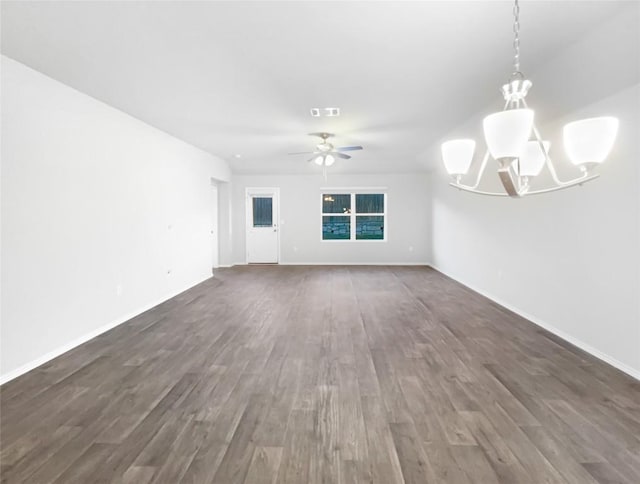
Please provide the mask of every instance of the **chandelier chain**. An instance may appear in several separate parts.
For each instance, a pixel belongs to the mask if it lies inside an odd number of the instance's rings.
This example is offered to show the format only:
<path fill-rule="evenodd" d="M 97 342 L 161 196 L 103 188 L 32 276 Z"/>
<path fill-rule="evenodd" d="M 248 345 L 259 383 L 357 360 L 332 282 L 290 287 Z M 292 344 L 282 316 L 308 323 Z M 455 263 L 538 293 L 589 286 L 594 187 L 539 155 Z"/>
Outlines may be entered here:
<path fill-rule="evenodd" d="M 514 50 L 514 73 L 520 73 L 520 43 L 519 32 L 520 28 L 519 17 L 520 12 L 519 1 L 515 0 L 515 3 L 513 8 L 514 24 L 513 23 L 514 40 L 513 44 Z"/>

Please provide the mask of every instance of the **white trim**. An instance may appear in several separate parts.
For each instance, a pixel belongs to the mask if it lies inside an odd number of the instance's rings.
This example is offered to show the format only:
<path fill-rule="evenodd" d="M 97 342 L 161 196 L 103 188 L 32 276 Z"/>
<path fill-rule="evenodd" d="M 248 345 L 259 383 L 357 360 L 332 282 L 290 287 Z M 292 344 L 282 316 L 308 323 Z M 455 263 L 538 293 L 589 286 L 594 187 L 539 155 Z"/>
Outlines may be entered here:
<path fill-rule="evenodd" d="M 382 262 L 376 261 L 374 262 L 280 262 L 280 265 L 299 266 L 420 266 L 431 267 L 430 263 L 426 262 Z"/>
<path fill-rule="evenodd" d="M 116 327 L 174 297 L 211 278 L 213 276 L 208 276 L 203 279 L 159 300 L 130 313 L 79 337 L 37 358 L 3 375 L 0 375 L 0 386 L 34 369 L 59 356 L 88 341 Z"/>
<path fill-rule="evenodd" d="M 326 191 L 330 190 L 340 194 L 346 194 L 356 191 L 367 194 L 371 192 L 385 192 L 389 189 L 386 186 L 382 187 L 369 187 L 371 186 L 362 187 L 352 186 L 346 187 L 320 187 L 320 191 Z"/>
<path fill-rule="evenodd" d="M 210 187 L 211 205 L 212 205 L 211 216 L 210 242 L 212 262 L 212 268 L 216 268 L 219 267 L 220 261 L 220 242 L 219 219 L 219 197 L 217 184 L 214 184 L 212 179 L 212 183 Z"/>
<path fill-rule="evenodd" d="M 336 243 L 347 243 L 351 244 L 356 243 L 360 244 L 361 243 L 385 243 L 389 242 L 385 239 L 323 239 L 320 241 L 322 244 L 329 243 L 331 244 Z"/>
<path fill-rule="evenodd" d="M 515 307 L 501 299 L 490 294 L 485 291 L 471 285 L 446 272 L 433 264 L 430 264 L 432 268 L 479 294 L 487 298 L 557 336 L 560 338 L 621 371 L 634 378 L 640 381 L 640 370 L 634 368 L 612 357 L 542 320 L 520 309 Z"/>

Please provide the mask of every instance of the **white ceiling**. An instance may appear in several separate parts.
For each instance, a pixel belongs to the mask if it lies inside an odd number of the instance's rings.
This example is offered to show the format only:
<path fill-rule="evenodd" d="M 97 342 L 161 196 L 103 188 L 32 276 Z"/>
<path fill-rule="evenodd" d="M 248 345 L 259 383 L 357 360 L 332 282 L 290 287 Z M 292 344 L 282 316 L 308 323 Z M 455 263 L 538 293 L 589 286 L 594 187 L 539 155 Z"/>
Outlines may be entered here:
<path fill-rule="evenodd" d="M 427 169 L 430 163 L 423 154 L 448 131 L 488 104 L 500 104 L 499 86 L 512 73 L 512 3 L 495 1 L 452 2 L 159 2 L 18 2 L 2 1 L 2 53 L 228 161 L 237 173 L 307 173 L 317 169 L 302 156 L 286 156 L 289 151 L 304 151 L 315 144 L 305 133 L 326 130 L 337 134 L 335 145 L 362 144 L 365 150 L 334 166 L 336 172 L 413 172 Z M 570 43 L 602 21 L 629 7 L 629 2 L 521 2 L 522 67 L 525 73 L 535 70 L 559 48 Z M 309 116 L 310 107 L 341 107 L 342 117 L 320 119 Z"/>

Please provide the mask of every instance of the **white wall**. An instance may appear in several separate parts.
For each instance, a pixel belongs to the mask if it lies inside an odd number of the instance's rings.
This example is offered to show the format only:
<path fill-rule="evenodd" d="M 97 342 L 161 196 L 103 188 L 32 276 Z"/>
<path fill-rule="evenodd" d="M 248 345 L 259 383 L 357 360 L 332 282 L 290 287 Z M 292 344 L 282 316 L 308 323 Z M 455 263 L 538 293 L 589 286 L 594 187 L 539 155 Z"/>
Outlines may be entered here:
<path fill-rule="evenodd" d="M 227 163 L 168 135 L 10 59 L 2 57 L 2 220 L 1 381 L 5 381 L 83 340 L 211 276 L 211 177 L 228 181 L 230 174 Z"/>
<path fill-rule="evenodd" d="M 305 175 L 253 175 L 233 176 L 232 184 L 233 226 L 234 238 L 233 254 L 235 263 L 246 264 L 245 249 L 246 215 L 245 188 L 250 187 L 280 187 L 280 234 L 281 264 L 427 264 L 430 260 L 431 234 L 430 182 L 427 174 L 381 175 L 334 175 L 329 172 L 328 181 L 324 180 L 320 173 Z M 321 241 L 320 187 L 387 187 L 387 241 Z"/>
<path fill-rule="evenodd" d="M 516 200 L 481 196 L 455 190 L 448 186 L 448 178 L 439 164 L 433 180 L 433 263 L 436 268 L 640 379 L 640 191 L 638 187 L 640 180 L 640 69 L 637 9 L 609 22 L 568 47 L 530 76 L 535 84 L 527 100 L 536 111 L 540 130 L 552 143 L 551 156 L 569 165 L 562 147 L 561 130 L 567 121 L 599 115 L 615 115 L 621 120 L 618 139 L 610 158 L 601 168 L 602 177 L 585 185 L 554 193 Z M 477 115 L 444 137 L 473 137 L 481 141 L 481 120 L 490 110 Z M 496 177 L 485 188 L 499 186 Z M 568 178 L 569 170 L 562 170 L 562 178 Z M 500 100 L 496 99 L 493 111 L 499 109 Z M 545 118 L 550 112 L 556 119 Z"/>

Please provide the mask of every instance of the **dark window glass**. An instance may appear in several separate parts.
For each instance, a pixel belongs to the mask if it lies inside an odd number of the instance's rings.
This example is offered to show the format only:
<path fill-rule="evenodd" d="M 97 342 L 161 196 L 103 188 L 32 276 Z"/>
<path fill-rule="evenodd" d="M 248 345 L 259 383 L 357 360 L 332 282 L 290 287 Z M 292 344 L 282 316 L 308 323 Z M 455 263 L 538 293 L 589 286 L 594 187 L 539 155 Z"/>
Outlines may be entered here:
<path fill-rule="evenodd" d="M 351 213 L 351 194 L 322 194 L 323 213 Z"/>
<path fill-rule="evenodd" d="M 253 197 L 253 227 L 270 227 L 273 225 L 272 202 L 272 197 Z"/>
<path fill-rule="evenodd" d="M 323 240 L 349 240 L 351 227 L 350 217 L 342 216 L 323 216 L 322 234 Z"/>
<path fill-rule="evenodd" d="M 367 239 L 376 240 L 384 239 L 384 216 L 356 216 L 356 239 L 363 240 Z"/>
<path fill-rule="evenodd" d="M 356 194 L 356 213 L 384 213 L 384 194 Z"/>

